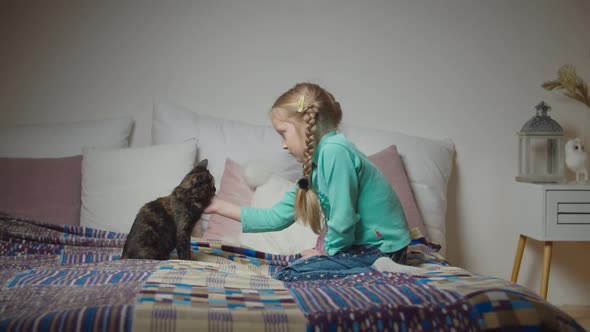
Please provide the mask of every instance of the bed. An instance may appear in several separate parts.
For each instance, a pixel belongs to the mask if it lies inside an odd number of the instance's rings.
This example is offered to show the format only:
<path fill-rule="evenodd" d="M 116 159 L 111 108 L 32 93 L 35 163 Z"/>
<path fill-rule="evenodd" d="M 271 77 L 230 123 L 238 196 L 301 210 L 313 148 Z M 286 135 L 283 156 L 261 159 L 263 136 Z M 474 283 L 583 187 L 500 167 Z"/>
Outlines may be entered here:
<path fill-rule="evenodd" d="M 454 147 L 450 141 L 437 141 L 390 132 L 352 128 L 347 133 L 384 173 L 400 197 L 412 232 L 408 264 L 423 268 L 424 272 L 416 274 L 377 271 L 328 280 L 280 282 L 269 277 L 274 271 L 300 258 L 298 251 L 313 244 L 317 237 L 297 227 L 272 234 L 242 234 L 237 223 L 213 216 L 200 222 L 193 232 L 191 261 L 178 260 L 174 252 L 168 261 L 138 260 L 120 260 L 120 254 L 134 215 L 141 203 L 168 191 L 198 158 L 208 157 L 220 194 L 237 203 L 263 207 L 270 205 L 298 174 L 298 168 L 285 158 L 270 128 L 228 121 L 201 115 L 177 105 L 158 104 L 153 117 L 152 147 L 128 148 L 131 123 L 130 119 L 99 123 L 78 123 L 47 131 L 54 134 L 33 151 L 22 136 L 29 137 L 43 131 L 42 127 L 23 127 L 2 131 L 1 135 L 11 135 L 30 149 L 0 145 L 0 171 L 5 190 L 0 199 L 0 331 L 166 331 L 202 330 L 217 331 L 428 331 L 533 330 L 584 331 L 571 317 L 530 290 L 502 279 L 473 273 L 451 264 L 444 256 L 444 218 L 446 210 L 446 188 L 451 172 Z M 258 164 L 272 165 L 273 174 L 254 189 L 248 178 L 248 168 L 238 168 L 254 158 Z M 85 128 L 84 139 L 72 139 L 81 126 Z M 60 151 L 50 154 L 55 145 L 60 145 Z"/>
<path fill-rule="evenodd" d="M 534 330 L 577 331 L 582 329 L 573 319 L 529 290 L 501 279 L 474 274 L 460 268 L 451 266 L 420 237 L 414 239 L 409 249 L 409 263 L 426 268 L 428 272 L 415 275 L 387 272 L 375 272 L 324 281 L 300 281 L 285 283 L 274 280 L 268 274 L 299 257 L 295 255 L 273 255 L 220 241 L 195 239 L 191 242 L 194 261 L 175 260 L 174 254 L 169 261 L 135 260 L 118 260 L 127 234 L 74 226 L 57 226 L 29 219 L 3 215 L 0 220 L 1 254 L 0 331 L 180 331 L 194 329 L 216 331 L 287 331 L 322 330 L 365 331 L 379 330 L 402 331 L 435 330 L 473 331 L 486 330 Z"/>

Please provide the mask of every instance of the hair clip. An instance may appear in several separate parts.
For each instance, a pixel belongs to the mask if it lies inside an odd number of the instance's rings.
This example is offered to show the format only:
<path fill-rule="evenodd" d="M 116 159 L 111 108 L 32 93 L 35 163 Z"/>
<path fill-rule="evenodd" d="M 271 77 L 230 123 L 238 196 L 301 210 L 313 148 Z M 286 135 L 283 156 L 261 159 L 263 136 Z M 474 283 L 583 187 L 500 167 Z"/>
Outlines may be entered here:
<path fill-rule="evenodd" d="M 298 105 L 297 112 L 304 112 L 304 107 L 305 99 L 304 95 L 302 95 L 299 100 Z"/>
<path fill-rule="evenodd" d="M 308 190 L 309 188 L 309 180 L 307 178 L 303 177 L 298 180 L 297 183 L 298 188 L 304 190 Z"/>

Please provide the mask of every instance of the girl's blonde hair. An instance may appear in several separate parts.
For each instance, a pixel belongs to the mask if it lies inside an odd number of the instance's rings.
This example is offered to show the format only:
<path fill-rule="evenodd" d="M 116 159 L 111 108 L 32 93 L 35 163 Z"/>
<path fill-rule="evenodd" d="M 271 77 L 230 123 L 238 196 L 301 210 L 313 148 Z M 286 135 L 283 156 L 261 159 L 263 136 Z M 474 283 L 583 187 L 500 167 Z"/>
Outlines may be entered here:
<path fill-rule="evenodd" d="M 305 124 L 306 148 L 304 152 L 303 171 L 303 182 L 299 180 L 295 200 L 295 216 L 301 219 L 305 225 L 309 225 L 316 234 L 321 232 L 320 207 L 317 194 L 311 189 L 312 159 L 317 145 L 321 137 L 328 132 L 336 129 L 342 120 L 342 113 L 340 105 L 331 94 L 317 84 L 309 83 L 299 83 L 281 95 L 273 104 L 271 112 L 280 112 L 290 121 Z M 304 184 L 307 179 L 307 185 Z"/>

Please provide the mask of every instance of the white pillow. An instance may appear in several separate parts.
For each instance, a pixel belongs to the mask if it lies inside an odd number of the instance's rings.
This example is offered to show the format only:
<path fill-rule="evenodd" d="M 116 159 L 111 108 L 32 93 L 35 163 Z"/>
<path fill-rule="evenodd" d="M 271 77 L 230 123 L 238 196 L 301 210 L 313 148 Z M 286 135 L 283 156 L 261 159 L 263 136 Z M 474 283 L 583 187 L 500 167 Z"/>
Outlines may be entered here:
<path fill-rule="evenodd" d="M 125 117 L 113 119 L 94 120 L 66 123 L 45 124 L 0 128 L 0 157 L 23 158 L 57 158 L 78 155 L 82 154 L 83 147 L 118 148 L 128 147 L 132 128 L 134 122 L 131 117 Z"/>
<path fill-rule="evenodd" d="M 429 236 L 430 240 L 443 246 L 440 253 L 444 254 L 446 247 L 446 239 L 445 235 L 446 229 L 447 188 L 453 165 L 454 151 L 454 144 L 450 139 L 436 140 L 408 135 L 398 132 L 355 127 L 344 125 L 341 131 L 362 151 L 369 156 L 385 148 L 391 144 L 395 144 L 402 160 L 415 198 Z"/>
<path fill-rule="evenodd" d="M 196 154 L 196 141 L 182 144 L 162 145 L 147 147 L 105 150 L 101 149 L 84 149 L 82 165 L 82 189 L 81 226 L 124 233 L 128 233 L 140 208 L 146 203 L 160 197 L 169 195 L 193 167 Z"/>
<path fill-rule="evenodd" d="M 310 228 L 303 225 L 301 221 L 297 221 L 290 226 L 280 231 L 274 232 L 250 233 L 242 233 L 240 237 L 240 244 L 250 247 L 257 250 L 269 253 L 286 255 L 300 253 L 306 249 L 314 248 L 318 237 Z M 282 199 L 285 193 L 294 187 L 295 183 L 273 174 L 267 182 L 257 187 L 252 198 L 252 206 L 260 208 L 269 208 Z"/>
<path fill-rule="evenodd" d="M 198 146 L 198 159 L 208 159 L 210 171 L 215 178 L 217 188 L 223 172 L 226 158 L 230 158 L 241 164 L 254 160 L 267 163 L 267 167 L 274 173 L 290 180 L 295 181 L 301 173 L 301 165 L 291 156 L 282 149 L 280 137 L 270 125 L 264 126 L 253 125 L 196 113 L 185 107 L 178 105 L 166 100 L 156 102 L 153 115 L 152 144 L 160 144 L 179 143 L 191 138 L 196 138 Z"/>

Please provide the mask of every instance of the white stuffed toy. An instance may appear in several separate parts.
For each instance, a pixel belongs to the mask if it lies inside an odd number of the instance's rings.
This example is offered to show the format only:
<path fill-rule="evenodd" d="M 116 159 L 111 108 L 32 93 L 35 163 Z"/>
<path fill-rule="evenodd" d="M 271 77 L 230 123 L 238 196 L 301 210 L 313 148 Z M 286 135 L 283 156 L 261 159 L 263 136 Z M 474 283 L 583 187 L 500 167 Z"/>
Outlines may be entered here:
<path fill-rule="evenodd" d="M 243 169 L 244 173 L 244 177 L 247 183 L 252 189 L 256 189 L 257 187 L 262 185 L 267 182 L 270 178 L 272 174 L 271 170 L 268 163 L 263 160 L 254 160 L 246 162 Z"/>
<path fill-rule="evenodd" d="M 584 182 L 588 182 L 588 156 L 584 149 L 580 138 L 576 138 L 568 140 L 565 146 L 565 163 L 568 168 L 569 169 L 576 174 L 576 183 L 580 183 L 581 174 L 584 174 Z"/>
<path fill-rule="evenodd" d="M 254 249 L 260 251 L 275 254 L 290 255 L 300 253 L 306 249 L 313 248 L 317 242 L 318 235 L 313 232 L 309 226 L 305 226 L 302 221 L 299 220 L 283 230 L 270 232 L 246 233 L 242 233 L 240 237 L 240 244 Z M 243 167 L 245 180 L 254 191 L 251 206 L 259 208 L 270 208 L 282 199 L 286 192 L 292 189 L 295 185 L 295 183 L 276 174 L 272 174 L 268 163 L 263 160 L 248 161 Z"/>

